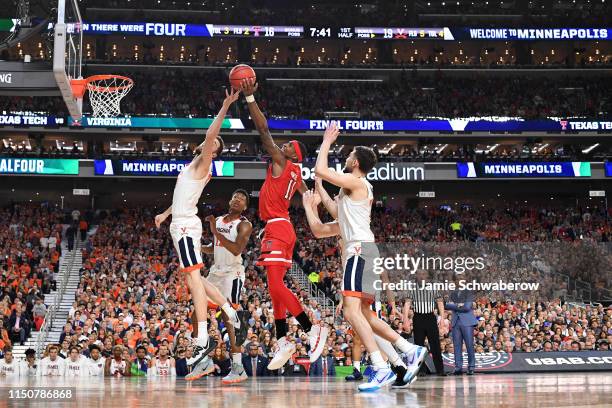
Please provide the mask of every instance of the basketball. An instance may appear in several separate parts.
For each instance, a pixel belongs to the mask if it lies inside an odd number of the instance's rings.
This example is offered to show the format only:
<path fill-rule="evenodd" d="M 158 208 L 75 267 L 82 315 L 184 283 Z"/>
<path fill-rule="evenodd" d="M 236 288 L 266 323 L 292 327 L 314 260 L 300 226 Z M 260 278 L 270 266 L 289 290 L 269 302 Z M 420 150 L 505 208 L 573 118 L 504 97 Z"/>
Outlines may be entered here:
<path fill-rule="evenodd" d="M 240 64 L 234 67 L 233 67 L 229 74 L 230 84 L 235 89 L 240 89 L 240 84 L 243 79 L 250 78 L 256 78 L 255 71 L 249 66 L 245 64 Z"/>

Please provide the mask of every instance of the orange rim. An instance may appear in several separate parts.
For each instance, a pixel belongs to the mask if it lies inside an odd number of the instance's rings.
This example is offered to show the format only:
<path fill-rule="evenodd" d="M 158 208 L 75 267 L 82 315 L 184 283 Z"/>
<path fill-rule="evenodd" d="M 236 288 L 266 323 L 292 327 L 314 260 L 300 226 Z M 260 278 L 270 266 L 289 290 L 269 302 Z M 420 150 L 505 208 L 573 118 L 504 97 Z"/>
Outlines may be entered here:
<path fill-rule="evenodd" d="M 94 75 L 89 77 L 85 79 L 88 89 L 92 91 L 101 92 L 115 92 L 133 87 L 134 82 L 131 78 L 119 75 L 106 74 L 108 75 Z M 108 80 L 111 79 L 117 79 L 129 82 L 125 85 L 112 87 L 100 86 L 92 83 L 96 81 Z"/>

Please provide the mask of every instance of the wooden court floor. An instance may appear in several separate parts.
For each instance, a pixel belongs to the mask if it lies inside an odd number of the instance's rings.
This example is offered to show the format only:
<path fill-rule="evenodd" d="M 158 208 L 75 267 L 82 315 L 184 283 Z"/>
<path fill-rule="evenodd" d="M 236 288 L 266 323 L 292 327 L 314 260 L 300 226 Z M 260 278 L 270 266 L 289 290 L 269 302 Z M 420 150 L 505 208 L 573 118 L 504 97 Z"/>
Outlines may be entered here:
<path fill-rule="evenodd" d="M 125 407 L 129 408 L 144 407 L 170 408 L 197 407 L 223 408 L 228 407 L 340 407 L 344 408 L 397 407 L 481 407 L 485 408 L 544 407 L 612 407 L 612 373 L 576 373 L 550 374 L 521 374 L 489 375 L 483 374 L 472 377 L 422 377 L 407 389 L 397 390 L 387 389 L 374 393 L 358 393 L 354 383 L 347 383 L 342 380 L 327 380 L 311 378 L 262 378 L 231 386 L 222 386 L 218 377 L 204 378 L 192 383 L 182 380 L 129 378 L 124 379 L 106 378 L 88 378 L 76 380 L 43 378 L 30 380 L 25 379 L 9 381 L 0 378 L 0 407 Z M 34 387 L 72 387 L 74 394 L 70 400 L 9 399 L 9 391 L 30 389 Z"/>

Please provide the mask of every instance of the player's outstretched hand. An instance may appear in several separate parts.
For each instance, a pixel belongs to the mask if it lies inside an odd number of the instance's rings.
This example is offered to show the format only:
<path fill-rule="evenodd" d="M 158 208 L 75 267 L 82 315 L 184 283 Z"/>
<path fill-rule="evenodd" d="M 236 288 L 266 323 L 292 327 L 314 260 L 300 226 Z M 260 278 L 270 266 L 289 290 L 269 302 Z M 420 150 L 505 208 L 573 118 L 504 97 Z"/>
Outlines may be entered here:
<path fill-rule="evenodd" d="M 159 214 L 155 216 L 155 224 L 157 229 L 159 229 L 160 228 L 162 223 L 165 221 L 166 217 L 164 214 Z"/>
<path fill-rule="evenodd" d="M 229 93 L 227 89 L 225 91 L 225 98 L 223 102 L 224 107 L 228 107 L 233 103 L 239 98 L 240 90 L 234 90 L 232 87 Z"/>
<path fill-rule="evenodd" d="M 328 142 L 329 144 L 333 144 L 336 140 L 339 134 L 339 130 L 337 125 L 336 122 L 331 122 L 330 124 L 325 131 L 323 140 L 325 141 L 323 142 Z"/>
<path fill-rule="evenodd" d="M 307 207 L 316 208 L 321 201 L 320 195 L 312 190 L 308 190 L 302 195 L 303 203 L 304 207 Z"/>
<path fill-rule="evenodd" d="M 258 87 L 258 82 L 257 84 L 255 78 L 246 78 L 241 81 L 241 90 L 245 96 L 253 95 L 255 91 L 256 91 Z"/>

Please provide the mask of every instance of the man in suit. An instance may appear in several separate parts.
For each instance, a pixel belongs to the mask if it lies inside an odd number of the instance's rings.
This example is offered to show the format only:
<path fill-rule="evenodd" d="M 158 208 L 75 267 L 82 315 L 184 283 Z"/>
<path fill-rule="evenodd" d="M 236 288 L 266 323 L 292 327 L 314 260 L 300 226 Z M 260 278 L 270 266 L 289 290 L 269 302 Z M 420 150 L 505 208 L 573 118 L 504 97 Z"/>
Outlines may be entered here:
<path fill-rule="evenodd" d="M 445 309 L 453 312 L 451 320 L 451 330 L 454 348 L 455 368 L 455 375 L 462 375 L 463 362 L 462 349 L 463 343 L 465 343 L 468 356 L 468 368 L 467 375 L 474 375 L 475 365 L 474 328 L 478 324 L 473 312 L 474 295 L 473 292 L 465 290 L 454 290 L 449 297 L 449 302 L 445 304 Z"/>
<path fill-rule="evenodd" d="M 251 342 L 248 346 L 248 355 L 243 356 L 242 360 L 245 371 L 248 377 L 263 377 L 269 375 L 267 368 L 268 362 L 267 358 L 259 355 L 259 344 L 255 342 Z"/>
<path fill-rule="evenodd" d="M 25 341 L 29 336 L 30 330 L 30 323 L 26 316 L 23 315 L 21 309 L 20 311 L 19 306 L 13 313 L 9 321 L 9 327 L 11 338 L 14 340 L 19 339 L 21 345 L 23 345 Z"/>
<path fill-rule="evenodd" d="M 330 357 L 328 348 L 324 348 L 321 356 L 316 360 L 312 364 L 310 368 L 309 375 L 311 376 L 336 377 L 336 372 L 334 364 L 334 359 L 331 355 Z"/>

